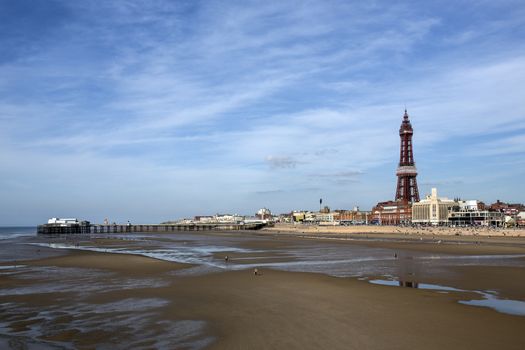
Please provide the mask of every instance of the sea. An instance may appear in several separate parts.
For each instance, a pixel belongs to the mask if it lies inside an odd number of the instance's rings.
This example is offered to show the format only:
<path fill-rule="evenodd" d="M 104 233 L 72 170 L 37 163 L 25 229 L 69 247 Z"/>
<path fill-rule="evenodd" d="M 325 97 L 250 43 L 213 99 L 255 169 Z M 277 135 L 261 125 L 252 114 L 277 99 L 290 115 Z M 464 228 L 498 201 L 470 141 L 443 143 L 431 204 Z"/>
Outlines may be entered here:
<path fill-rule="evenodd" d="M 36 226 L 9 227 L 1 227 L 0 225 L 0 240 L 10 240 L 15 239 L 21 237 L 35 237 L 37 234 L 37 230 Z"/>

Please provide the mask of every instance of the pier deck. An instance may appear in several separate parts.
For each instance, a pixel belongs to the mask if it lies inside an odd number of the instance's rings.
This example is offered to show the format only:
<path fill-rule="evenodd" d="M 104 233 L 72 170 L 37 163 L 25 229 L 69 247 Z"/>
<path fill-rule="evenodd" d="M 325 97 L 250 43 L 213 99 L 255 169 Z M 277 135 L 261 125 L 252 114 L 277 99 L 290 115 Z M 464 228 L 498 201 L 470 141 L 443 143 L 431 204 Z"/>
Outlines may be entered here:
<path fill-rule="evenodd" d="M 207 231 L 222 230 L 226 231 L 249 230 L 257 230 L 262 228 L 267 225 L 263 223 L 252 223 L 240 224 L 234 223 L 230 224 L 224 223 L 215 223 L 211 224 L 107 224 L 67 225 L 68 226 L 49 224 L 39 225 L 36 230 L 40 234 L 79 234 L 102 233 L 129 233 L 133 232 L 142 233 L 162 233 L 182 231 Z"/>

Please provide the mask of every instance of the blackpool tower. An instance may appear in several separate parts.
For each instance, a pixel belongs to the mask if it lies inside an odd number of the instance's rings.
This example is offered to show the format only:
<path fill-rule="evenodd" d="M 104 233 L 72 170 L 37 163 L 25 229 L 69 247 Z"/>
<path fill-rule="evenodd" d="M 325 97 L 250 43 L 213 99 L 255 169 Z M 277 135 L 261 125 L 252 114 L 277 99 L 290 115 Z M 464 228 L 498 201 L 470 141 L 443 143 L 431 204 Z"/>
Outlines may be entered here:
<path fill-rule="evenodd" d="M 413 147 L 412 143 L 413 129 L 408 116 L 406 109 L 405 110 L 402 123 L 399 131 L 400 139 L 400 159 L 396 174 L 398 178 L 396 194 L 395 200 L 399 202 L 410 203 L 419 202 L 419 197 L 418 188 L 416 179 L 417 173 L 417 168 L 416 170 L 413 154 Z"/>

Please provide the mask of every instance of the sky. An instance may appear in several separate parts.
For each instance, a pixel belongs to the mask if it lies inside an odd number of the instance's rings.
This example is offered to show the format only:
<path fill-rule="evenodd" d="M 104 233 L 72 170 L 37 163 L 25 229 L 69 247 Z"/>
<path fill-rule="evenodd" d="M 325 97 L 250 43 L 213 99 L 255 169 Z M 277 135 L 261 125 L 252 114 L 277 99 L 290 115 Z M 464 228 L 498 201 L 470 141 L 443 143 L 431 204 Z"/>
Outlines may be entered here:
<path fill-rule="evenodd" d="M 0 226 L 40 224 L 52 217 L 75 217 L 96 222 L 104 221 L 154 223 L 180 218 L 219 213 L 253 214 L 264 206 L 276 213 L 319 209 L 319 199 L 333 209 L 370 209 L 376 203 L 394 198 L 399 157 L 399 127 L 406 106 L 414 129 L 413 145 L 421 197 L 435 186 L 442 197 L 525 203 L 525 1 L 438 1 L 271 1 L 51 0 L 0 0 Z"/>

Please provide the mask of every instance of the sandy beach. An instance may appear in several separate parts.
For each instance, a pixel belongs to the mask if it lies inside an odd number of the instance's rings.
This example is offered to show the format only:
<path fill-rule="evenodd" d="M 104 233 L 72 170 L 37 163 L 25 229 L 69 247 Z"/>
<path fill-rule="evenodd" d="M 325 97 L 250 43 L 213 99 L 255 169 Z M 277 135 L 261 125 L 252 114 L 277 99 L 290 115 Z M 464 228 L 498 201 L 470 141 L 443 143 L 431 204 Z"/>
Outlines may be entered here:
<path fill-rule="evenodd" d="M 499 228 L 477 227 L 427 227 L 423 226 L 419 227 L 403 226 L 373 225 L 352 225 L 348 226 L 332 225 L 315 225 L 299 224 L 277 223 L 272 227 L 266 227 L 264 231 L 286 233 L 302 233 L 306 234 L 327 233 L 331 233 L 355 235 L 376 235 L 389 238 L 402 237 L 408 239 L 412 239 L 415 237 L 426 237 L 431 236 L 448 238 L 459 237 L 470 239 L 497 238 L 507 238 L 511 237 L 518 238 L 524 238 L 522 242 L 525 242 L 525 228 Z"/>
<path fill-rule="evenodd" d="M 421 283 L 443 284 L 466 291 L 449 292 L 378 285 L 356 278 L 339 278 L 317 273 L 292 272 L 262 267 L 258 269 L 260 275 L 254 275 L 252 268 L 200 274 L 186 274 L 195 266 L 134 255 L 75 250 L 65 250 L 63 255 L 20 262 L 20 272 L 0 275 L 0 294 L 2 333 L 0 344 L 26 344 L 29 348 L 34 340 L 39 346 L 85 348 L 240 349 L 463 349 L 467 348 L 486 349 L 522 349 L 524 342 L 525 317 L 498 312 L 492 309 L 459 304 L 460 300 L 480 299 L 480 295 L 470 291 L 498 287 L 502 297 L 525 301 L 525 268 L 503 266 L 451 266 L 447 278 L 427 276 Z M 312 245 L 311 240 L 294 237 L 278 237 L 274 239 L 254 239 L 248 234 L 242 243 L 246 249 L 269 252 L 261 262 L 275 258 L 286 260 L 273 249 L 289 245 Z M 452 254 L 487 254 L 524 254 L 523 247 L 504 248 L 487 244 L 448 247 L 443 244 L 438 247 Z M 226 252 L 234 259 L 257 259 L 256 253 Z M 377 243 L 397 250 L 411 243 L 387 242 Z M 119 242 L 102 239 L 95 244 L 109 247 Z M 424 252 L 431 245 L 414 245 L 414 249 Z M 337 242 L 343 245 L 362 244 L 353 242 Z M 216 253 L 216 260 L 223 256 Z"/>

